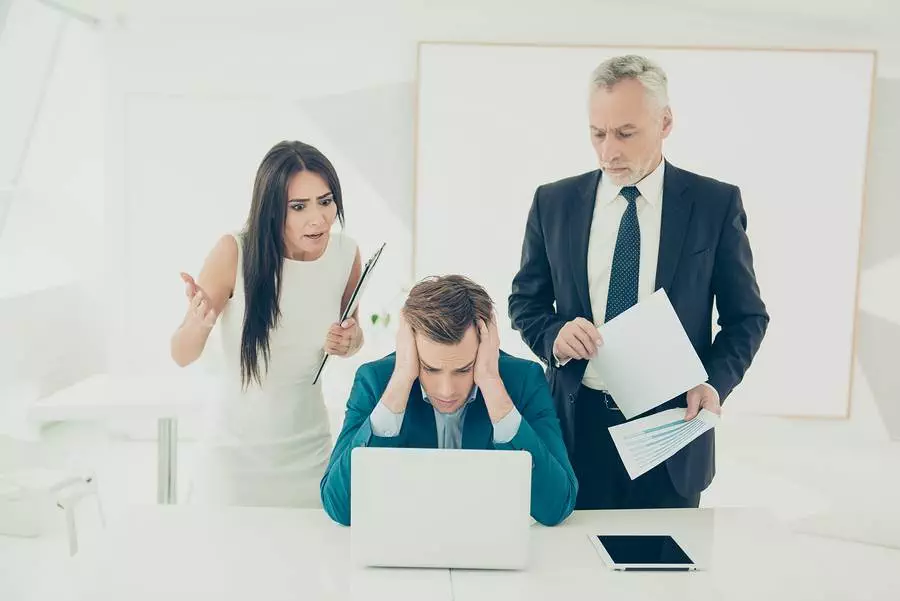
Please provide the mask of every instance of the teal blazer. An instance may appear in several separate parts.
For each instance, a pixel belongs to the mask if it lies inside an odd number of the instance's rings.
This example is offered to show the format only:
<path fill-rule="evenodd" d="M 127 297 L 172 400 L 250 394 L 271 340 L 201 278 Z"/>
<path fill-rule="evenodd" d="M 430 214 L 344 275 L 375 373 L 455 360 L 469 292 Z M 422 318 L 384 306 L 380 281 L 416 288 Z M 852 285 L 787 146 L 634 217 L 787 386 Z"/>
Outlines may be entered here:
<path fill-rule="evenodd" d="M 536 363 L 500 353 L 499 372 L 509 395 L 522 417 L 520 429 L 509 443 L 497 444 L 493 443 L 493 428 L 481 392 L 467 409 L 462 428 L 462 447 L 468 449 L 524 450 L 530 452 L 533 462 L 531 489 L 531 515 L 536 521 L 549 526 L 562 522 L 574 509 L 578 487 L 576 478 L 568 457 L 549 387 L 540 366 Z M 416 448 L 437 448 L 437 434 L 433 407 L 424 400 L 417 380 L 412 388 L 400 432 L 396 437 L 384 438 L 372 434 L 369 416 L 378 403 L 393 373 L 396 356 L 392 354 L 380 360 L 363 365 L 358 369 L 347 405 L 342 430 L 335 444 L 328 466 L 320 484 L 323 507 L 332 519 L 344 525 L 350 525 L 351 465 L 352 448 L 366 446 Z"/>

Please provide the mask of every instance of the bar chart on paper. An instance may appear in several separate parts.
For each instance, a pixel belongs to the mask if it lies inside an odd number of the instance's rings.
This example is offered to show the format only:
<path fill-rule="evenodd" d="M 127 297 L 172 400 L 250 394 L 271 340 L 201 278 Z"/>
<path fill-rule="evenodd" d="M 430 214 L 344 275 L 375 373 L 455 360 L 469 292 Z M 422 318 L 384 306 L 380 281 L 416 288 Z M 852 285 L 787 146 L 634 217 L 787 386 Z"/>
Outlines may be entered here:
<path fill-rule="evenodd" d="M 685 408 L 675 408 L 640 419 L 608 428 L 625 467 L 632 480 L 638 477 L 664 461 L 718 423 L 719 417 L 704 408 L 693 420 L 684 421 Z"/>

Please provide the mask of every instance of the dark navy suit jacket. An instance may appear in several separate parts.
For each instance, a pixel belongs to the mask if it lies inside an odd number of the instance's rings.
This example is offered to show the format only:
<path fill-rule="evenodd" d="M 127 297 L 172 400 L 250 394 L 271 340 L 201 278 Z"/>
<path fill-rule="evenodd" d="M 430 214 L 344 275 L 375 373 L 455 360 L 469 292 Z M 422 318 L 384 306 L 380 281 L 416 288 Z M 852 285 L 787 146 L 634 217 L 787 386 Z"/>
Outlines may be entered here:
<path fill-rule="evenodd" d="M 747 220 L 738 187 L 677 168 L 667 162 L 664 170 L 662 219 L 655 289 L 664 288 L 709 376 L 709 380 L 723 402 L 743 377 L 763 339 L 769 318 L 756 281 L 749 241 L 746 232 Z M 575 359 L 556 369 L 552 354 L 553 343 L 563 324 L 579 316 L 593 322 L 588 284 L 587 251 L 597 187 L 602 173 L 598 170 L 538 187 L 526 224 L 520 269 L 513 281 L 508 309 L 512 323 L 535 354 L 544 362 L 570 456 L 574 448 L 574 403 L 588 362 Z M 708 487 L 715 473 L 714 434 L 711 429 L 667 461 L 667 468 L 677 492 L 687 497 Z M 715 298 L 721 330 L 712 340 L 712 311 Z M 655 411 L 686 405 L 684 394 L 658 407 Z"/>

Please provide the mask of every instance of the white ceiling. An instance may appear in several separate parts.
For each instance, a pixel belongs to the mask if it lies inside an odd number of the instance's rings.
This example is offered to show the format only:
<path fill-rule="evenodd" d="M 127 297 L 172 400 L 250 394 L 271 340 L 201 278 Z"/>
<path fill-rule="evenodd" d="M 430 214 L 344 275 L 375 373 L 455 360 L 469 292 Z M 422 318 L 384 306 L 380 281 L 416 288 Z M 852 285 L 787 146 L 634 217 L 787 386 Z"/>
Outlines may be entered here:
<path fill-rule="evenodd" d="M 330 8 L 347 5 L 351 6 L 382 7 L 387 11 L 409 10 L 419 12 L 440 6 L 474 3 L 481 6 L 488 5 L 497 0 L 446 0 L 442 3 L 435 0 L 334 0 L 330 2 L 295 0 L 41 0 L 67 6 L 105 19 L 112 15 L 126 16 L 132 19 L 196 19 L 213 15 L 219 18 L 239 18 L 243 16 L 278 15 L 301 15 L 305 12 L 323 10 L 323 4 Z M 736 16 L 784 17 L 859 23 L 882 24 L 886 21 L 900 24 L 900 3 L 896 0 L 594 0 L 589 3 L 596 9 L 598 3 L 622 6 L 644 6 L 670 10 L 685 10 L 690 12 Z M 584 4 L 585 0 L 557 0 L 557 3 L 541 2 L 544 6 L 555 4 L 555 9 L 562 11 Z M 526 4 L 520 1 L 513 6 Z M 507 11 L 510 3 L 504 3 Z"/>
<path fill-rule="evenodd" d="M 739 15 L 746 14 L 781 16 L 800 16 L 816 19 L 863 20 L 900 15 L 900 9 L 896 0 L 676 0 L 677 6 L 700 11 Z M 665 0 L 635 0 L 641 4 L 649 4 L 666 5 Z"/>

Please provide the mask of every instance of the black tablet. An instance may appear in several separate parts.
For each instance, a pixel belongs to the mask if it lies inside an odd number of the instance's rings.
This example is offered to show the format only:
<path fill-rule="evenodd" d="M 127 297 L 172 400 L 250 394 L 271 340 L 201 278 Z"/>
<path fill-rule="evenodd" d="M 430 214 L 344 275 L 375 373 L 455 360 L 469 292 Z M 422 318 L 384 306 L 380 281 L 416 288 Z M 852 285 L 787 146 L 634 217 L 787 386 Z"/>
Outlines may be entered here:
<path fill-rule="evenodd" d="M 591 540 L 604 562 L 610 567 L 617 570 L 697 570 L 696 564 L 670 535 L 590 535 Z"/>

